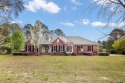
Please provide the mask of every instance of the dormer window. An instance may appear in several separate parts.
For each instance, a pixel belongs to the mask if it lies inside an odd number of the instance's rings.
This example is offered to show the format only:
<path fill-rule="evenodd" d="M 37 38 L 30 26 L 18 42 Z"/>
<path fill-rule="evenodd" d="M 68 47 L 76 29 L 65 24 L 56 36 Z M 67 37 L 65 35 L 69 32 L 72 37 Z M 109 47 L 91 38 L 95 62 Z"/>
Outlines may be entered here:
<path fill-rule="evenodd" d="M 44 41 L 50 41 L 50 38 L 48 37 L 44 37 Z"/>

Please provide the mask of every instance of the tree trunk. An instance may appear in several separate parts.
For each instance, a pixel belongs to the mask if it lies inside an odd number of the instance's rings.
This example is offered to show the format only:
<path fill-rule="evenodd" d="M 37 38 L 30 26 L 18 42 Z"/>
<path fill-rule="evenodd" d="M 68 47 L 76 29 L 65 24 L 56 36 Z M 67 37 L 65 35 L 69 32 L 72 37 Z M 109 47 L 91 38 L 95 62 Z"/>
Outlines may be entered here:
<path fill-rule="evenodd" d="M 37 57 L 37 46 L 35 46 L 35 54 Z"/>
<path fill-rule="evenodd" d="M 38 52 L 37 52 L 39 56 L 39 45 L 38 47 Z"/>

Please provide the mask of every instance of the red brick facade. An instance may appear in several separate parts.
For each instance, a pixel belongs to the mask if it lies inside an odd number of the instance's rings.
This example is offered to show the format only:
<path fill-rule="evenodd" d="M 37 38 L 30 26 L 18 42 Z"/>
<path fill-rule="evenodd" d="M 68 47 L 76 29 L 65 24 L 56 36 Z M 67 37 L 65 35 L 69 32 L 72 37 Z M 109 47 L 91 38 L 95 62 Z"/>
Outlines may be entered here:
<path fill-rule="evenodd" d="M 79 53 L 78 46 L 79 46 L 83 47 L 80 49 L 83 49 L 79 52 L 82 53 L 87 52 L 91 50 L 93 53 L 98 53 L 98 45 L 75 45 L 71 44 L 69 45 L 61 40 L 61 39 L 58 38 L 50 44 L 40 45 L 39 49 L 36 51 L 39 51 L 40 54 L 60 54 L 64 52 L 67 52 L 68 48 L 69 47 L 70 47 L 72 52 L 74 52 Z M 34 54 L 34 50 L 35 52 L 34 48 L 34 47 L 35 46 L 31 45 L 30 38 L 25 44 L 25 51 L 28 52 L 30 53 L 28 54 Z M 91 49 L 89 49 L 89 46 L 91 46 Z"/>

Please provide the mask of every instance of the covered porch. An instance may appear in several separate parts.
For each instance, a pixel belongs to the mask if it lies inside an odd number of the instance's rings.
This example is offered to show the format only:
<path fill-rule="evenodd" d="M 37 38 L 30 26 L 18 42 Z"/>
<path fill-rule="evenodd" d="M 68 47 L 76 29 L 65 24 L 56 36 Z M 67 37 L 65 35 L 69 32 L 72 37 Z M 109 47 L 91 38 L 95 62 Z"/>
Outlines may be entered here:
<path fill-rule="evenodd" d="M 72 53 L 73 51 L 73 45 L 66 44 L 60 45 L 46 44 L 42 44 L 38 47 L 40 48 L 37 48 L 37 52 L 40 52 L 38 53 L 42 55 L 43 54 L 60 54 L 65 52 L 68 53 Z M 25 45 L 25 52 L 28 52 L 30 54 L 34 54 L 35 53 L 35 49 L 34 45 Z"/>

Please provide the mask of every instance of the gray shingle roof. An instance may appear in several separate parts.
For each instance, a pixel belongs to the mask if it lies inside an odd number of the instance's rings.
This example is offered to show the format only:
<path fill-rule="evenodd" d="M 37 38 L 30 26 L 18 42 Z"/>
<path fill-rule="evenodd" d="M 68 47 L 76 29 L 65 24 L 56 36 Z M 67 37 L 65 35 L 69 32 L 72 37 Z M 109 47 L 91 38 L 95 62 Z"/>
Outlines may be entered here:
<path fill-rule="evenodd" d="M 52 44 L 52 42 L 56 40 L 58 38 L 61 40 L 66 43 L 71 43 L 75 45 L 99 45 L 97 43 L 89 40 L 81 37 L 79 36 L 55 36 L 51 37 L 51 40 L 49 41 L 44 40 L 42 43 L 43 44 Z"/>
<path fill-rule="evenodd" d="M 99 45 L 97 43 L 84 38 L 77 36 L 67 36 L 65 37 L 73 43 L 73 44 L 78 45 L 82 45 L 80 44 L 85 45 Z"/>

